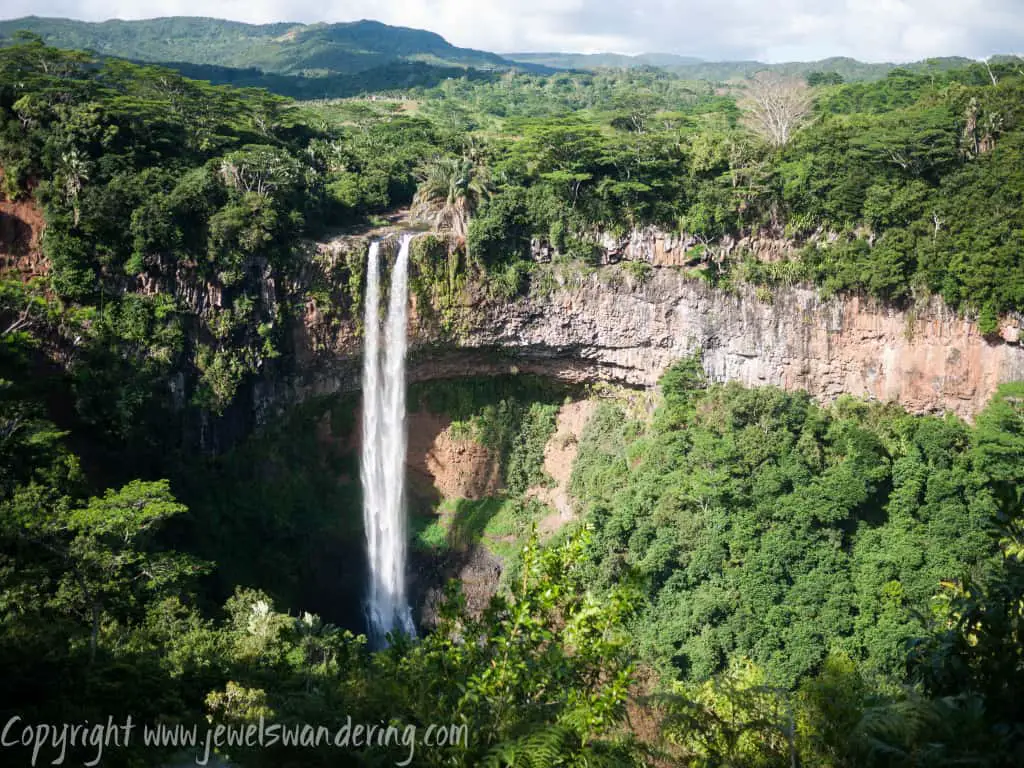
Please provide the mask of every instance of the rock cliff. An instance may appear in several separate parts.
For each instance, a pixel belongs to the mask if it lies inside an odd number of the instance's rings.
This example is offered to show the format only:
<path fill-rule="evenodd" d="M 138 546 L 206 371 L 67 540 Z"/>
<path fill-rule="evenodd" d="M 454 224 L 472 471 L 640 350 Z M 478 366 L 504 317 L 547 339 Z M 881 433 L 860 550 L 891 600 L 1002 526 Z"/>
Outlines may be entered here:
<path fill-rule="evenodd" d="M 855 298 L 821 300 L 815 290 L 796 288 L 775 291 L 769 304 L 758 299 L 753 288 L 727 294 L 669 270 L 656 270 L 648 281 L 625 280 L 610 284 L 593 275 L 577 287 L 559 290 L 543 305 L 527 301 L 494 308 L 463 345 L 515 349 L 531 364 L 546 363 L 557 371 L 562 357 L 585 376 L 650 387 L 670 363 L 702 348 L 706 370 L 712 381 L 739 381 L 748 385 L 774 384 L 789 389 L 805 389 L 818 399 L 829 400 L 843 393 L 899 402 L 913 412 L 951 410 L 967 418 L 983 406 L 999 383 L 1024 378 L 1024 350 L 1019 343 L 1019 324 L 1009 320 L 1004 327 L 1005 338 L 986 340 L 972 322 L 958 317 L 936 301 L 906 313 Z"/>
<path fill-rule="evenodd" d="M 459 332 L 446 334 L 424 317 L 414 318 L 410 375 L 414 380 L 515 371 L 538 373 L 574 381 L 607 381 L 637 387 L 652 387 L 669 364 L 701 348 L 708 376 L 714 381 L 804 389 L 823 402 L 845 393 L 885 401 L 895 400 L 912 412 L 952 411 L 968 419 L 984 405 L 1000 382 L 1024 379 L 1024 348 L 1020 343 L 1021 317 L 1006 318 L 998 337 L 983 337 L 974 323 L 947 309 L 938 298 L 905 312 L 854 296 L 822 299 L 814 289 L 797 287 L 774 290 L 770 297 L 747 286 L 727 293 L 670 267 L 654 267 L 645 276 L 614 264 L 561 280 L 554 288 L 506 301 L 467 298 L 460 310 L 466 316 Z M 358 386 L 358 339 L 346 326 L 336 329 L 333 343 L 323 344 L 322 328 L 318 354 L 306 353 L 312 364 L 299 379 L 301 393 L 354 389 Z"/>

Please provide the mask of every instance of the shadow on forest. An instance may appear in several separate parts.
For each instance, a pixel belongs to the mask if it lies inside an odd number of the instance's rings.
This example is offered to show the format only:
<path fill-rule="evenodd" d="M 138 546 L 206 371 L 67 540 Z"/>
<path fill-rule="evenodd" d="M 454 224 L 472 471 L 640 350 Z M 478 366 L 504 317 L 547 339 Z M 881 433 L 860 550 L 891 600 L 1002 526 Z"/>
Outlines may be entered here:
<path fill-rule="evenodd" d="M 468 549 L 479 543 L 488 524 L 501 510 L 505 502 L 503 498 L 488 498 L 477 501 L 462 499 L 458 500 L 448 533 L 447 538 L 448 545 L 453 549 Z"/>
<path fill-rule="evenodd" d="M 277 94 L 301 100 L 349 98 L 375 92 L 391 90 L 403 90 L 416 87 L 434 88 L 447 79 L 462 78 L 480 82 L 497 82 L 500 73 L 457 67 L 436 66 L 420 62 L 399 61 L 349 74 L 333 74 L 328 77 L 311 77 L 268 73 L 255 68 L 240 68 L 183 62 L 160 62 L 160 66 L 168 67 L 191 79 L 207 81 L 215 85 L 262 88 Z"/>

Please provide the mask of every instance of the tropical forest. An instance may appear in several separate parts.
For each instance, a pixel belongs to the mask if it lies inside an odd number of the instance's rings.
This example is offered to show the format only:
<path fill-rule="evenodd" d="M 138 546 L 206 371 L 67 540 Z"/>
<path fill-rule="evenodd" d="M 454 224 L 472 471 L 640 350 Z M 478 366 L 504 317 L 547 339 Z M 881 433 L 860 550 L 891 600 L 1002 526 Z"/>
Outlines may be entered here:
<path fill-rule="evenodd" d="M 372 22 L 256 25 L 194 17 L 96 23 L 33 16 L 0 23 L 0 766 L 313 768 L 317 766 L 801 768 L 1011 768 L 1024 764 L 1024 57 L 1007 54 L 883 64 L 838 57 L 808 62 L 707 61 L 683 55 L 496 53 L 457 47 L 431 32 Z"/>

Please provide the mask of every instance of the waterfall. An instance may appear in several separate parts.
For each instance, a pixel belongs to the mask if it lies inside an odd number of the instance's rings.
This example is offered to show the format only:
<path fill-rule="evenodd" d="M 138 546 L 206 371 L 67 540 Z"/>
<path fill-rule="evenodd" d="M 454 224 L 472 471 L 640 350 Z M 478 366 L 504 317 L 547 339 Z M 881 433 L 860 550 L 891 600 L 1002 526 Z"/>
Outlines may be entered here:
<path fill-rule="evenodd" d="M 415 632 L 405 586 L 406 540 L 404 499 L 406 440 L 405 387 L 405 362 L 407 343 L 407 278 L 410 234 L 402 239 L 392 272 L 388 309 L 381 349 L 379 242 L 373 242 L 369 250 L 364 318 L 365 340 L 362 388 L 363 392 L 363 420 L 361 476 L 364 495 L 363 509 L 370 574 L 366 608 L 370 641 L 380 646 L 388 632 L 399 631 L 411 635 Z"/>

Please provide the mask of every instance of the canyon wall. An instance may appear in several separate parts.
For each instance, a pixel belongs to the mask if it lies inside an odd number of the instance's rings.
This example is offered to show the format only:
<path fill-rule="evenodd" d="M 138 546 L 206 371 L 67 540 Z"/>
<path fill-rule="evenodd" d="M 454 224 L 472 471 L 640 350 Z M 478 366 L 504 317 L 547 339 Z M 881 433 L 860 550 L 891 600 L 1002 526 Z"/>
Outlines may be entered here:
<path fill-rule="evenodd" d="M 897 401 L 913 413 L 951 411 L 968 419 L 983 407 L 1000 382 L 1024 379 L 1024 348 L 1020 343 L 1021 317 L 1006 318 L 998 337 L 982 337 L 974 322 L 957 316 L 937 299 L 905 312 L 857 297 L 823 299 L 811 288 L 786 288 L 760 295 L 750 286 L 728 293 L 670 268 L 654 268 L 644 279 L 619 266 L 604 266 L 564 283 L 549 293 L 505 301 L 469 301 L 462 332 L 444 335 L 428 321 L 414 319 L 410 377 L 417 380 L 518 371 L 544 374 L 571 381 L 606 381 L 636 387 L 652 387 L 668 365 L 700 348 L 709 379 L 805 390 L 823 402 L 845 393 L 882 401 Z M 309 367 L 299 386 L 305 394 L 358 387 L 358 340 L 348 331 L 338 331 L 337 342 L 319 355 L 321 364 Z"/>
<path fill-rule="evenodd" d="M 1024 350 L 1019 343 L 1019 324 L 1009 320 L 999 341 L 987 341 L 972 322 L 959 318 L 936 301 L 913 312 L 901 312 L 856 298 L 821 300 L 813 289 L 790 288 L 773 292 L 770 303 L 758 299 L 752 288 L 731 295 L 669 270 L 659 269 L 644 283 L 626 278 L 620 285 L 607 285 L 593 275 L 576 288 L 558 291 L 542 309 L 523 303 L 497 309 L 473 333 L 466 343 L 521 350 L 529 357 L 554 353 L 589 363 L 597 377 L 634 385 L 652 386 L 668 364 L 700 348 L 708 376 L 716 382 L 738 381 L 751 386 L 771 384 L 790 389 L 805 389 L 818 399 L 829 400 L 844 393 L 885 401 L 896 400 L 913 412 L 949 410 L 968 417 L 982 407 L 1000 382 L 1024 379 Z"/>

